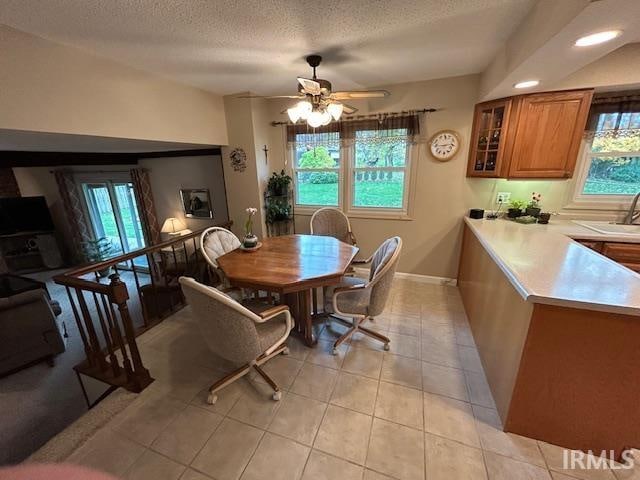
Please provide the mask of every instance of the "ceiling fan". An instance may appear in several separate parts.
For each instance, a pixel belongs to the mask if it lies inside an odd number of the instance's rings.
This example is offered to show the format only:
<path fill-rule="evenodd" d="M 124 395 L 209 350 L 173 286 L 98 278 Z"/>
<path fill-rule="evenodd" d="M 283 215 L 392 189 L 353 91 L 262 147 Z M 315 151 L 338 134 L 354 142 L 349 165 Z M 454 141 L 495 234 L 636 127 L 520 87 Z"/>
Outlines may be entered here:
<path fill-rule="evenodd" d="M 299 120 L 306 120 L 309 126 L 314 128 L 328 124 L 333 120 L 338 120 L 343 113 L 350 115 L 356 113 L 358 109 L 341 101 L 344 100 L 354 100 L 372 98 L 382 98 L 391 95 L 387 90 L 380 90 L 342 91 L 333 92 L 331 83 L 326 79 L 317 78 L 316 69 L 322 61 L 321 55 L 308 55 L 305 60 L 313 70 L 312 78 L 297 77 L 298 84 L 297 89 L 299 94 L 295 95 L 261 96 L 245 95 L 236 98 L 287 98 L 299 100 L 295 105 L 282 112 L 288 114 L 291 121 L 295 123 Z"/>

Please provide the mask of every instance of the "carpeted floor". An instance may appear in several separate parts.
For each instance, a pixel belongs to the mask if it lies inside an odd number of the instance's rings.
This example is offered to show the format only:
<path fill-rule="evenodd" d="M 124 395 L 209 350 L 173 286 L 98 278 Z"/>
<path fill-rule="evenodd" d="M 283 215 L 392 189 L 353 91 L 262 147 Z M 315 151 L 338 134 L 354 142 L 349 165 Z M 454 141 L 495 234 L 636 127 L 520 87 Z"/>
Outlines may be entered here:
<path fill-rule="evenodd" d="M 32 366 L 0 379 L 0 465 L 16 463 L 26 458 L 88 410 L 79 384 L 72 367 L 84 359 L 84 353 L 82 344 L 64 287 L 54 284 L 51 278 L 60 271 L 47 271 L 27 276 L 47 283 L 47 287 L 52 298 L 60 302 L 62 313 L 57 320 L 66 324 L 68 335 L 66 350 L 63 354 L 56 356 L 55 367 L 50 367 L 44 362 Z M 136 291 L 132 275 L 123 271 L 122 278 L 128 285 L 130 292 Z"/>

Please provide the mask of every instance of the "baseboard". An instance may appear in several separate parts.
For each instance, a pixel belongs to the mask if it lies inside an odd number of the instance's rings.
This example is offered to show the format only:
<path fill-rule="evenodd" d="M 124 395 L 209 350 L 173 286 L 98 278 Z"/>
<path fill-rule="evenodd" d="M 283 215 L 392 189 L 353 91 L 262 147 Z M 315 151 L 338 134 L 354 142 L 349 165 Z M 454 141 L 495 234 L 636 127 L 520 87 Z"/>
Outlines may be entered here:
<path fill-rule="evenodd" d="M 457 279 L 453 278 L 434 276 L 417 274 L 401 272 L 396 272 L 395 277 L 409 280 L 421 283 L 441 285 L 448 286 L 457 286 Z M 356 267 L 355 270 L 360 276 L 369 274 L 369 270 L 365 268 Z"/>

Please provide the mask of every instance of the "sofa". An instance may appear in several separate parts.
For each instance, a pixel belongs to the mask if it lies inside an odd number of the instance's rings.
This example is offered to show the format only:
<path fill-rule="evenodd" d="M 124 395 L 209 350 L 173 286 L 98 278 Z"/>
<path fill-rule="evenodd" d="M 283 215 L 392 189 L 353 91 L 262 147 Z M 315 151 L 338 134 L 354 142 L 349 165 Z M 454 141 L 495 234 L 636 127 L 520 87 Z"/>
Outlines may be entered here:
<path fill-rule="evenodd" d="M 57 302 L 51 302 L 47 293 L 44 289 L 37 289 L 23 292 L 4 298 L 0 298 L 0 377 L 18 369 L 41 360 L 46 360 L 52 365 L 54 356 L 65 351 L 65 346 L 56 322 L 56 315 L 60 314 L 60 307 Z"/>

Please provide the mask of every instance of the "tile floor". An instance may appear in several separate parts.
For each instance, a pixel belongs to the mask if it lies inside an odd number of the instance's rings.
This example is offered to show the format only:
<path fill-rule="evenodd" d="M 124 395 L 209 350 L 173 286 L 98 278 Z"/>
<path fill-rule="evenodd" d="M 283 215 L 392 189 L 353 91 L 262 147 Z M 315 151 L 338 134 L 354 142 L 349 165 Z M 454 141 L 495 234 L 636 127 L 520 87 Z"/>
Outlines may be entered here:
<path fill-rule="evenodd" d="M 271 401 L 271 391 L 259 376 L 242 379 L 220 392 L 217 405 L 206 405 L 207 387 L 228 368 L 208 352 L 187 307 L 140 338 L 142 357 L 156 380 L 139 398 L 69 457 L 71 461 L 101 469 L 128 480 L 343 479 L 426 479 L 431 480 L 480 479 L 501 480 L 640 479 L 640 472 L 562 470 L 562 448 L 503 432 L 456 288 L 397 280 L 387 309 L 371 326 L 392 338 L 391 351 L 383 352 L 382 345 L 360 334 L 339 348 L 338 356 L 331 355 L 332 341 L 344 330 L 340 325 L 328 323 L 318 325 L 319 346 L 309 350 L 293 337 L 289 342 L 291 355 L 277 357 L 264 366 L 284 390 L 281 402 Z"/>

